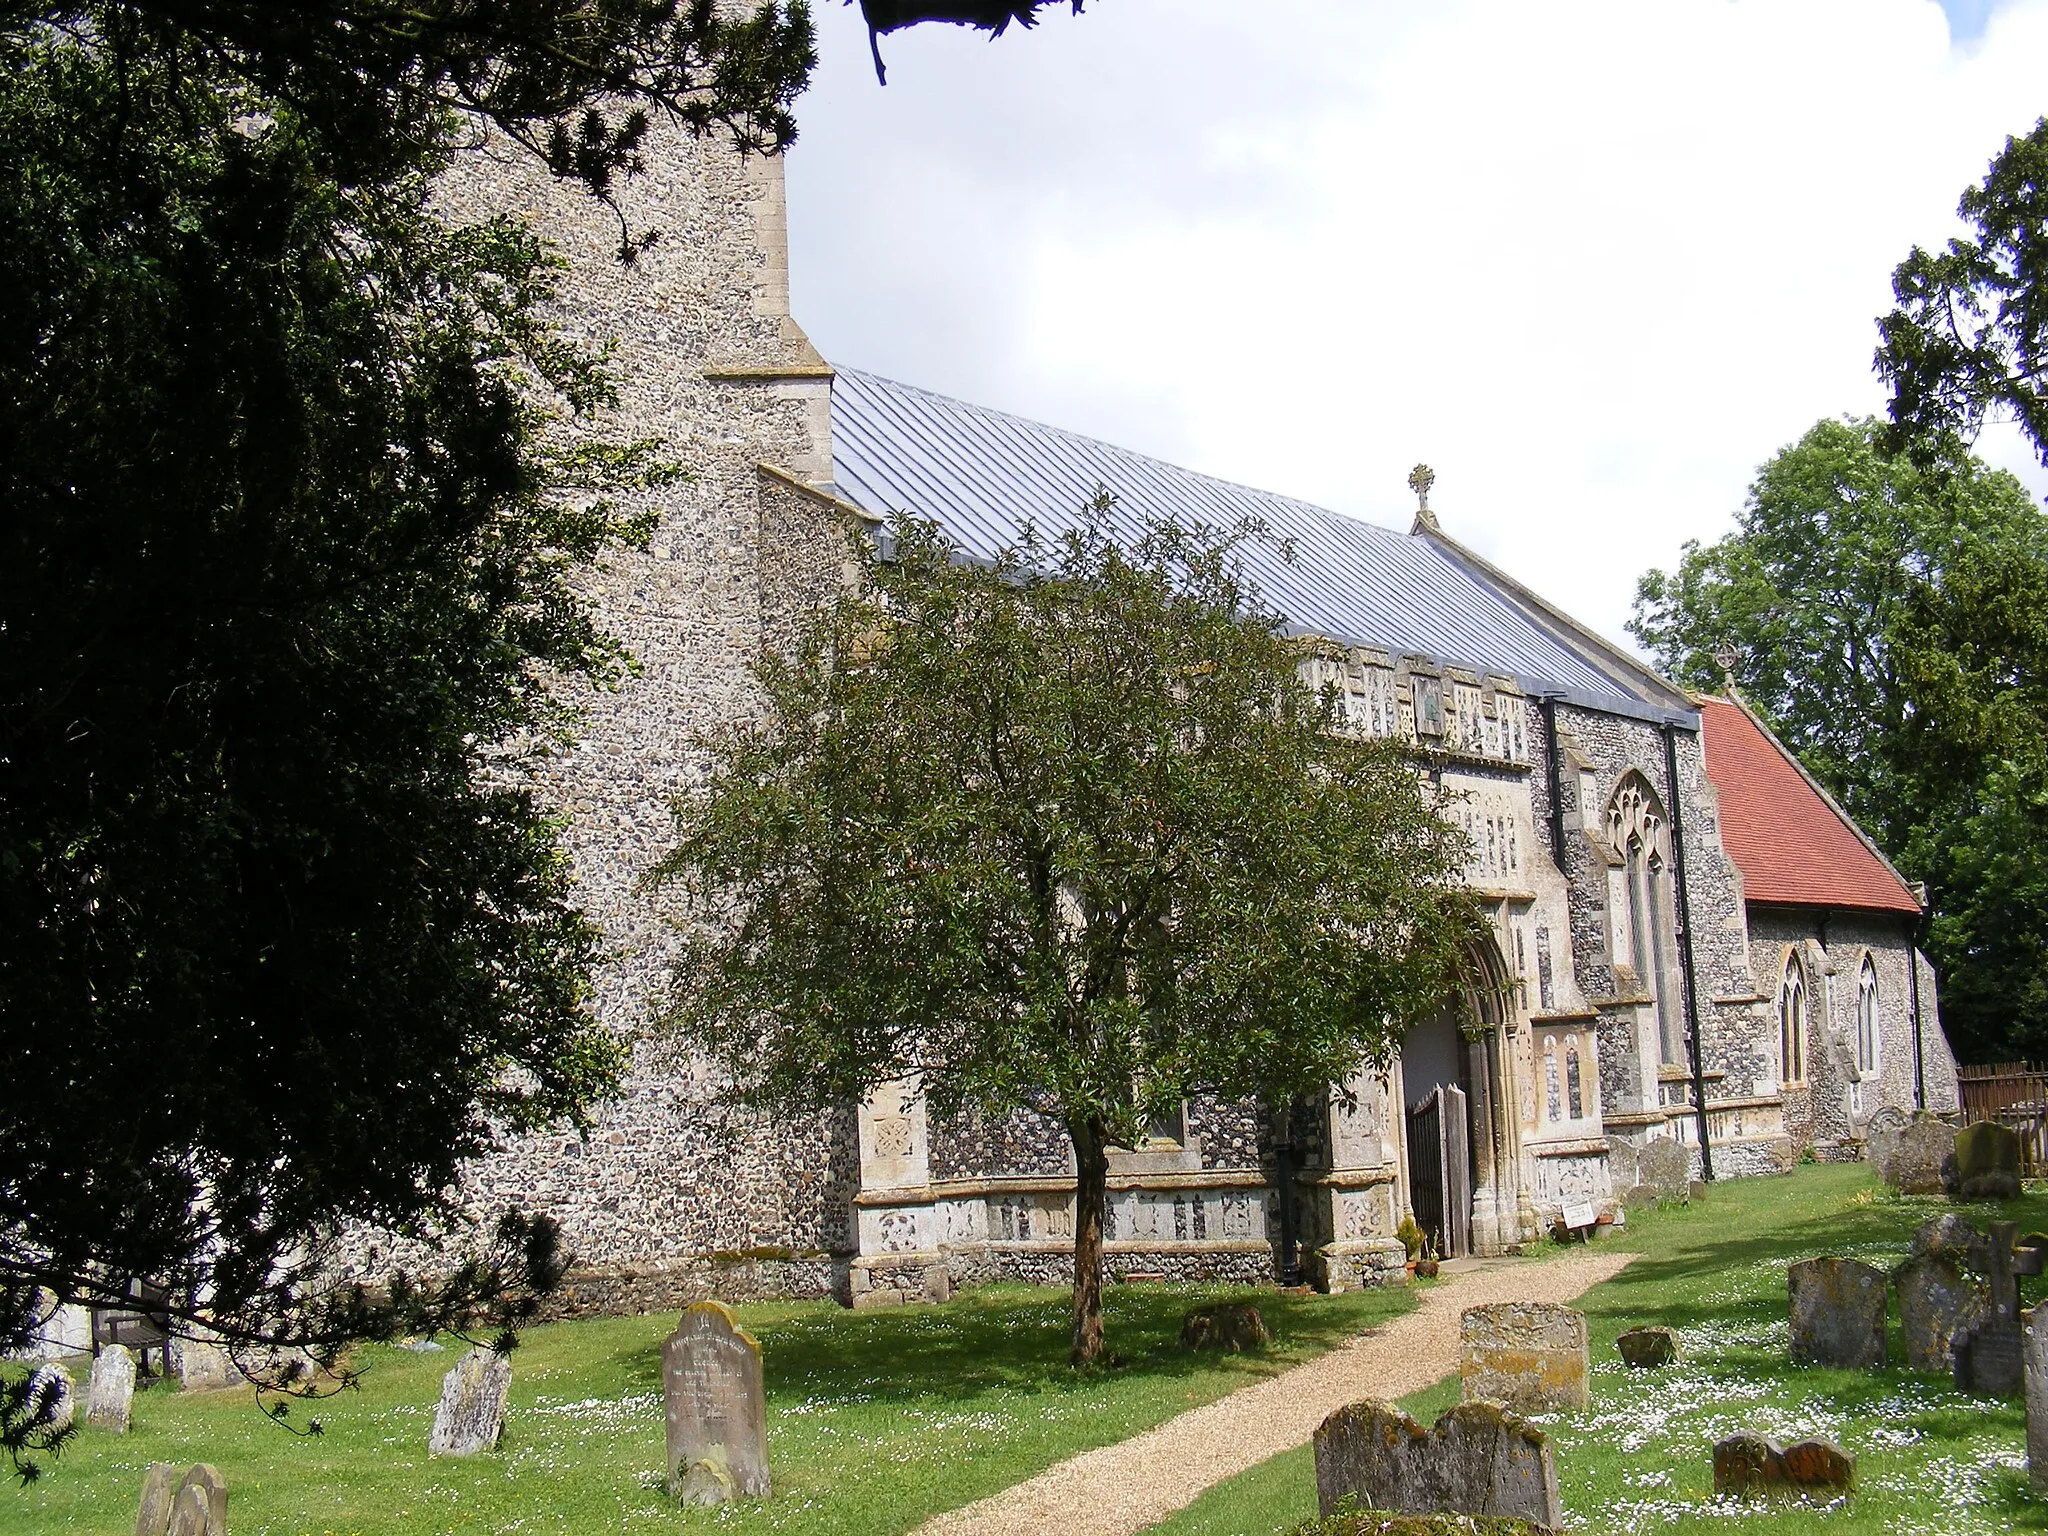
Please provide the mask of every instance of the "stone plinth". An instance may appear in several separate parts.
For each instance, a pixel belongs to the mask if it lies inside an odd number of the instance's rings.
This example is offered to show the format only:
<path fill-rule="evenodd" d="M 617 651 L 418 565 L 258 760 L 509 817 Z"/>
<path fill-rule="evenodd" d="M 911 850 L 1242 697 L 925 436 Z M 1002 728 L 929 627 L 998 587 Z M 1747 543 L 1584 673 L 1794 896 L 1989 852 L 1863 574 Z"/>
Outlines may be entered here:
<path fill-rule="evenodd" d="M 1791 1357 L 1795 1362 L 1847 1369 L 1882 1369 L 1886 1364 L 1886 1276 L 1882 1271 L 1856 1260 L 1824 1256 L 1794 1264 L 1788 1268 Z"/>
<path fill-rule="evenodd" d="M 1590 1349 L 1584 1315 L 1574 1309 L 1550 1303 L 1514 1302 L 1465 1309 L 1461 1318 L 1461 1371 L 1464 1399 L 1498 1402 L 1522 1414 L 1585 1408 L 1589 1402 Z"/>

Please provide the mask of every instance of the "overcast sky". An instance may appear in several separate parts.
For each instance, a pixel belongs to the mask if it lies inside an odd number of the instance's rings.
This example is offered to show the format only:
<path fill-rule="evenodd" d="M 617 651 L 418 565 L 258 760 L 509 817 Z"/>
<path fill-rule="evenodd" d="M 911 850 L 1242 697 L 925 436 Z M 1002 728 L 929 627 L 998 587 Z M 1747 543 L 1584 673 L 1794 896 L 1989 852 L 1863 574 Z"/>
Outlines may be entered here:
<path fill-rule="evenodd" d="M 1726 531 L 1757 465 L 1820 417 L 1883 409 L 1869 363 L 1892 269 L 1912 245 L 1949 237 L 1959 194 L 2004 142 L 2048 112 L 2048 0 L 1434 0 L 1101 0 L 1000 40 L 931 26 L 882 41 L 890 84 L 878 88 L 856 10 L 820 3 L 823 59 L 788 166 L 795 310 L 826 357 L 1406 529 L 1414 507 L 1404 479 L 1419 459 L 1438 471 L 1433 503 L 1448 531 L 1617 639 L 1641 571 Z M 1986 449 L 2048 488 L 2023 445 L 2005 440 Z"/>

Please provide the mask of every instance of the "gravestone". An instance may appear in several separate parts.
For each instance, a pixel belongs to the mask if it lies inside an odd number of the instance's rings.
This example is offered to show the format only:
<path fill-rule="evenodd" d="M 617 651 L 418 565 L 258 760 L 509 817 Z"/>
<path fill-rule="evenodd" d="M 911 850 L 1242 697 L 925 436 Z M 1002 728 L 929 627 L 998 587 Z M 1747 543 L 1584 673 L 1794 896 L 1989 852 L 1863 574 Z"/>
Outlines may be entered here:
<path fill-rule="evenodd" d="M 178 1471 L 173 1463 L 159 1462 L 151 1465 L 147 1474 L 135 1525 L 135 1536 L 163 1536 L 169 1525 L 172 1503 L 178 1488 Z"/>
<path fill-rule="evenodd" d="M 60 1363 L 48 1362 L 34 1369 L 29 1378 L 30 1405 L 39 1413 L 47 1405 L 49 1426 L 58 1429 L 68 1428 L 72 1424 L 76 1409 L 74 1384 L 68 1370 Z"/>
<path fill-rule="evenodd" d="M 224 1351 L 212 1343 L 198 1340 L 180 1339 L 177 1348 L 177 1371 L 183 1391 L 219 1390 L 234 1384 L 241 1375 Z"/>
<path fill-rule="evenodd" d="M 2048 1303 L 2029 1310 L 2025 1317 L 2024 1336 L 2026 1440 L 2030 1475 L 2036 1491 L 2048 1493 Z"/>
<path fill-rule="evenodd" d="M 2020 1140 L 2016 1131 L 1995 1122 L 1985 1121 L 1968 1126 L 1956 1133 L 1953 1150 L 1956 1197 L 1967 1200 L 2001 1200 L 2017 1198 L 2020 1192 Z"/>
<path fill-rule="evenodd" d="M 136 1371 L 135 1358 L 125 1346 L 116 1344 L 105 1346 L 93 1362 L 88 1383 L 86 1421 L 88 1425 L 125 1434 L 130 1426 Z"/>
<path fill-rule="evenodd" d="M 1716 1443 L 1712 1450 L 1716 1495 L 1748 1498 L 1760 1494 L 1830 1501 L 1853 1489 L 1855 1459 L 1832 1441 L 1808 1440 L 1783 1448 L 1767 1437 L 1744 1430 Z"/>
<path fill-rule="evenodd" d="M 1886 1364 L 1886 1277 L 1884 1272 L 1858 1260 L 1824 1256 L 1788 1266 L 1790 1351 L 1793 1362 L 1848 1369 L 1882 1369 Z"/>
<path fill-rule="evenodd" d="M 761 1352 L 757 1343 L 738 1327 L 729 1310 L 716 1302 L 699 1302 L 688 1308 L 663 1348 L 668 1487 L 671 1496 L 691 1504 L 722 1503 L 735 1498 L 766 1498 L 770 1492 Z"/>
<path fill-rule="evenodd" d="M 135 1524 L 135 1536 L 227 1536 L 227 1491 L 220 1473 L 209 1464 L 194 1465 L 180 1478 L 173 1463 L 155 1463 L 149 1469 Z"/>
<path fill-rule="evenodd" d="M 443 1388 L 428 1447 L 430 1455 L 466 1457 L 495 1447 L 502 1436 L 512 1371 L 508 1357 L 480 1345 L 467 1353 L 444 1377 Z"/>
<path fill-rule="evenodd" d="M 1958 1331 L 1954 1347 L 1954 1369 L 1957 1385 L 1964 1390 L 1994 1396 L 2018 1396 L 2024 1389 L 2024 1352 L 2014 1245 L 2018 1224 L 2011 1222 L 1992 1222 L 1988 1236 L 1987 1295 L 1989 1308 L 1974 1326 Z"/>
<path fill-rule="evenodd" d="M 1523 1414 L 1587 1408 L 1589 1401 L 1590 1350 L 1584 1314 L 1552 1303 L 1512 1302 L 1465 1309 L 1461 1318 L 1461 1370 L 1464 1401 L 1495 1401 Z"/>
<path fill-rule="evenodd" d="M 1913 1195 L 1939 1195 L 1944 1193 L 1943 1165 L 1954 1152 L 1954 1134 L 1951 1128 L 1932 1115 L 1921 1114 L 1917 1115 L 1886 1140 L 1881 1150 L 1873 1150 L 1871 1159 L 1890 1188 L 1899 1193 Z"/>
<path fill-rule="evenodd" d="M 1627 1366 L 1633 1369 L 1661 1368 L 1678 1362 L 1680 1354 L 1677 1336 L 1670 1327 L 1634 1327 L 1619 1335 L 1616 1341 L 1618 1349 Z"/>
<path fill-rule="evenodd" d="M 1409 1514 L 1456 1514 L 1527 1520 L 1553 1529 L 1563 1522 L 1553 1451 L 1544 1432 L 1492 1403 L 1467 1402 L 1450 1409 L 1429 1430 L 1390 1404 L 1368 1399 L 1336 1410 L 1315 1430 L 1314 1452 L 1319 1510 L 1328 1519 L 1347 1497 L 1369 1509 Z"/>
<path fill-rule="evenodd" d="M 1637 1154 L 1637 1186 L 1648 1188 L 1658 1198 L 1680 1199 L 1687 1197 L 1691 1172 L 1690 1156 L 1685 1147 L 1674 1138 L 1663 1137 L 1643 1143 Z"/>
<path fill-rule="evenodd" d="M 1988 1290 L 1983 1281 L 1946 1257 L 1922 1253 L 1908 1259 L 1893 1271 L 1909 1370 L 1948 1374 L 1954 1371 L 1954 1349 L 1957 1335 L 1974 1328 L 1989 1310 Z"/>
<path fill-rule="evenodd" d="M 1218 1303 L 1191 1309 L 1186 1312 L 1179 1337 L 1179 1346 L 1185 1350 L 1219 1350 L 1231 1352 L 1259 1351 L 1271 1343 L 1272 1336 L 1256 1306 L 1249 1302 Z"/>

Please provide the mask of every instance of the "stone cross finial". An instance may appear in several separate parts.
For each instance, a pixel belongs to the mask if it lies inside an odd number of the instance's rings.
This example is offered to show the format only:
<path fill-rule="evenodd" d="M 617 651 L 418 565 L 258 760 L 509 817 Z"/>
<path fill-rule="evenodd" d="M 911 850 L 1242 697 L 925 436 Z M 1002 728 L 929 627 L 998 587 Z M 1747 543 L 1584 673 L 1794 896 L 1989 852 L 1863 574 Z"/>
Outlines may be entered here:
<path fill-rule="evenodd" d="M 1428 497 L 1435 480 L 1434 472 L 1427 464 L 1417 464 L 1411 472 L 1407 482 L 1418 498 L 1418 511 L 1425 513 L 1429 511 Z"/>
<path fill-rule="evenodd" d="M 1732 644 L 1724 641 L 1715 651 L 1713 659 L 1722 672 L 1724 684 L 1732 688 L 1734 668 L 1740 659 L 1740 654 Z"/>

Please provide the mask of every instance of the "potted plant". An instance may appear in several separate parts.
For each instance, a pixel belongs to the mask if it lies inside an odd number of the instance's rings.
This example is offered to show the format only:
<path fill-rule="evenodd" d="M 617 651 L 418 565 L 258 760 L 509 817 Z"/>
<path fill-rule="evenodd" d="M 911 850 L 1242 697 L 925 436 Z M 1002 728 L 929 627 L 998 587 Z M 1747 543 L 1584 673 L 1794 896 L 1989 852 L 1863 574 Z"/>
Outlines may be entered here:
<path fill-rule="evenodd" d="M 1416 1276 L 1423 1278 L 1436 1278 L 1440 1269 L 1440 1261 L 1438 1253 L 1433 1243 L 1427 1243 L 1422 1257 L 1413 1264 L 1413 1271 Z"/>

